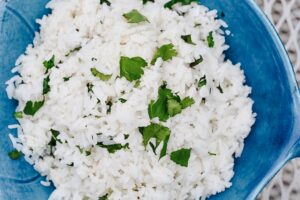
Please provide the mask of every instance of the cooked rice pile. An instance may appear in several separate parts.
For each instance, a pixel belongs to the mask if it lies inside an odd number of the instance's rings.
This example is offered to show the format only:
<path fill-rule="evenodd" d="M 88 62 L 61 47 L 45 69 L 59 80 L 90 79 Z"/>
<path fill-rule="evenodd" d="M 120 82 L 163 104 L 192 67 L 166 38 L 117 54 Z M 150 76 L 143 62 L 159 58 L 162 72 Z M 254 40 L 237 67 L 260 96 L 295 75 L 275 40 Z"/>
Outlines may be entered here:
<path fill-rule="evenodd" d="M 255 116 L 252 112 L 253 101 L 248 97 L 252 89 L 245 85 L 245 78 L 239 64 L 235 65 L 224 59 L 224 52 L 228 47 L 224 42 L 224 33 L 220 28 L 227 25 L 216 17 L 218 13 L 194 2 L 188 5 L 177 3 L 171 6 L 164 0 L 147 1 L 144 5 L 142 0 L 100 0 L 52 0 L 48 5 L 53 13 L 37 21 L 41 26 L 40 33 L 36 35 L 33 45 L 29 45 L 24 55 L 19 58 L 13 71 L 20 73 L 7 82 L 7 90 L 9 97 L 18 100 L 19 104 L 15 114 L 21 124 L 10 126 L 18 129 L 18 136 L 11 138 L 16 149 L 23 152 L 27 161 L 48 180 L 52 181 L 56 188 L 49 198 L 53 200 L 77 200 L 87 199 L 132 200 L 136 199 L 155 200 L 194 199 L 205 198 L 231 186 L 230 180 L 233 176 L 234 156 L 239 156 L 243 148 L 243 141 L 250 131 Z"/>

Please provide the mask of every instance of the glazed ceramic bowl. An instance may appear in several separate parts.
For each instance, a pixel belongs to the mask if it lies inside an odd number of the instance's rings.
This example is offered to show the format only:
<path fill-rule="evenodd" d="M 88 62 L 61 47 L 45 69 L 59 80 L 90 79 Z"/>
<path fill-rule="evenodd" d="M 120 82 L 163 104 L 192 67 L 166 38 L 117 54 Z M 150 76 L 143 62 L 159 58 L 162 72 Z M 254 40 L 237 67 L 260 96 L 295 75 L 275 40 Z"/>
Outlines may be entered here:
<path fill-rule="evenodd" d="M 232 187 L 221 193 L 211 197 L 210 199 L 231 200 L 253 200 L 263 187 L 287 161 L 300 155 L 300 100 L 299 91 L 291 64 L 284 48 L 275 30 L 267 19 L 258 8 L 252 0 L 202 0 L 201 3 L 209 7 L 225 14 L 224 19 L 228 24 L 232 35 L 226 36 L 226 42 L 230 45 L 230 49 L 226 51 L 226 57 L 230 59 L 235 63 L 241 62 L 248 83 L 252 88 L 251 98 L 255 101 L 253 110 L 257 113 L 257 118 L 249 136 L 246 140 L 244 150 L 240 158 L 236 159 L 234 170 L 235 174 L 232 180 Z M 32 43 L 35 31 L 39 28 L 35 22 L 35 18 L 40 18 L 51 11 L 45 9 L 45 5 L 49 0 L 10 0 L 7 4 L 0 0 L 0 38 L 0 130 L 1 135 L 0 144 L 0 200 L 42 200 L 47 199 L 54 186 L 44 187 L 39 182 L 44 179 L 23 159 L 16 161 L 10 160 L 7 154 L 13 148 L 9 140 L 7 125 L 17 123 L 12 116 L 16 106 L 16 102 L 7 99 L 5 88 L 5 83 L 12 75 L 10 71 L 19 55 L 23 53 L 27 45 Z"/>

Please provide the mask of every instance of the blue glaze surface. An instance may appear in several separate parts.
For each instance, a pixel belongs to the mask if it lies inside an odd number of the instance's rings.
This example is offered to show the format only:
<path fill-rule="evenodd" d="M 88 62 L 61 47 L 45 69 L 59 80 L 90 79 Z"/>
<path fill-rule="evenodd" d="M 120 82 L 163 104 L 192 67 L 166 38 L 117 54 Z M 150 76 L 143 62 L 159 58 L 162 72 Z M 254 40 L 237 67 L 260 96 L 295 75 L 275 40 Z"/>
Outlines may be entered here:
<path fill-rule="evenodd" d="M 235 63 L 241 62 L 248 84 L 253 88 L 251 96 L 255 102 L 253 110 L 257 113 L 257 119 L 249 137 L 245 140 L 245 146 L 242 156 L 236 160 L 235 168 L 235 175 L 232 180 L 232 187 L 224 192 L 211 197 L 211 200 L 224 200 L 229 199 L 233 200 L 254 199 L 261 189 L 288 160 L 300 155 L 300 131 L 299 92 L 292 67 L 287 55 L 276 33 L 264 15 L 260 12 L 255 4 L 250 0 L 202 0 L 201 3 L 211 8 L 225 13 L 224 19 L 228 24 L 232 34 L 226 37 L 226 43 L 230 45 L 230 49 L 226 51 L 226 57 L 230 59 Z M 10 71 L 19 55 L 23 53 L 27 45 L 33 42 L 34 32 L 38 30 L 38 26 L 35 22 L 35 18 L 40 18 L 49 11 L 44 8 L 48 0 L 10 0 L 8 4 L 0 0 L 0 123 L 0 200 L 30 200 L 35 199 L 42 200 L 47 199 L 54 187 L 42 187 L 39 181 L 44 179 L 23 159 L 16 161 L 10 160 L 6 153 L 13 149 L 8 137 L 8 133 L 17 134 L 6 128 L 8 124 L 16 123 L 12 116 L 16 105 L 15 101 L 8 100 L 5 91 L 5 83 L 12 75 Z"/>

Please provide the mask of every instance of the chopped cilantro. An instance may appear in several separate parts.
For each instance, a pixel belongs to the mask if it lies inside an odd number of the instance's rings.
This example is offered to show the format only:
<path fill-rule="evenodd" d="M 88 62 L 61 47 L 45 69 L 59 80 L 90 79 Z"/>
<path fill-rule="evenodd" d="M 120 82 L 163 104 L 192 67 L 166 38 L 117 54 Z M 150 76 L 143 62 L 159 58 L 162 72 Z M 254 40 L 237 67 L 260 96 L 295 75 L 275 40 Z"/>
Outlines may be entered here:
<path fill-rule="evenodd" d="M 200 103 L 203 104 L 205 104 L 206 100 L 206 98 L 202 98 Z"/>
<path fill-rule="evenodd" d="M 85 155 L 87 156 L 91 155 L 91 151 L 85 151 Z"/>
<path fill-rule="evenodd" d="M 223 94 L 223 90 L 220 84 L 219 83 L 219 87 L 218 85 L 217 88 L 221 94 L 222 92 Z"/>
<path fill-rule="evenodd" d="M 16 113 L 15 111 L 14 116 L 16 119 L 20 119 L 23 118 L 23 112 L 21 111 L 17 112 Z"/>
<path fill-rule="evenodd" d="M 175 163 L 184 167 L 187 167 L 188 166 L 188 162 L 190 157 L 191 149 L 187 149 L 183 148 L 176 151 L 173 151 L 171 154 L 170 159 L 175 162 Z"/>
<path fill-rule="evenodd" d="M 106 103 L 107 107 L 108 105 L 107 112 L 108 113 L 112 112 L 111 111 L 111 108 L 113 104 L 114 103 L 110 100 L 107 100 Z"/>
<path fill-rule="evenodd" d="M 144 70 L 143 68 L 147 66 L 147 63 L 143 58 L 139 57 L 133 57 L 131 58 L 122 56 L 120 59 L 120 73 L 121 77 L 125 77 L 127 80 L 132 82 L 132 81 L 140 79 L 143 74 L 144 74 Z"/>
<path fill-rule="evenodd" d="M 156 150 L 156 149 L 155 145 L 151 142 L 149 142 L 149 144 L 151 148 L 155 155 L 157 155 Z"/>
<path fill-rule="evenodd" d="M 151 138 L 152 138 L 156 139 L 156 143 L 155 147 L 154 144 L 150 144 L 151 147 L 154 153 L 156 154 L 156 149 L 162 141 L 164 142 L 163 147 L 160 153 L 160 158 L 161 158 L 166 155 L 167 144 L 169 139 L 170 134 L 170 130 L 169 128 L 158 124 L 152 123 L 146 127 L 139 127 L 139 132 L 142 134 L 143 138 L 143 143 L 145 147 L 147 146 Z"/>
<path fill-rule="evenodd" d="M 139 80 L 137 80 L 134 85 L 134 88 L 138 88 L 140 85 L 141 81 Z"/>
<path fill-rule="evenodd" d="M 107 0 L 100 0 L 100 4 L 103 4 L 104 3 L 108 5 L 109 6 L 112 4 Z"/>
<path fill-rule="evenodd" d="M 63 79 L 65 82 L 69 81 L 72 76 L 68 76 L 70 77 L 63 77 Z"/>
<path fill-rule="evenodd" d="M 207 153 L 211 156 L 216 156 L 218 154 L 215 153 L 209 152 Z"/>
<path fill-rule="evenodd" d="M 124 14 L 123 13 L 123 17 L 127 20 L 128 23 L 136 23 L 145 22 L 149 22 L 147 18 L 141 14 L 138 10 L 134 9 L 129 12 Z"/>
<path fill-rule="evenodd" d="M 62 143 L 60 139 L 57 138 L 60 133 L 59 131 L 51 129 L 52 130 L 50 130 L 52 134 L 50 142 L 47 144 L 52 147 L 55 146 L 56 146 L 57 142 Z"/>
<path fill-rule="evenodd" d="M 35 102 L 30 101 L 26 102 L 26 104 L 24 110 L 23 109 L 24 114 L 34 116 L 34 115 L 44 104 L 44 99 L 43 101 L 39 101 Z"/>
<path fill-rule="evenodd" d="M 192 35 L 182 35 L 181 38 L 182 39 L 187 43 L 190 44 L 195 45 L 195 43 L 193 43 L 191 36 Z"/>
<path fill-rule="evenodd" d="M 167 61 L 171 59 L 173 58 L 171 57 L 177 56 L 177 52 L 174 48 L 174 45 L 170 43 L 171 44 L 167 44 L 163 45 L 157 49 L 151 62 L 152 65 L 154 65 L 156 61 L 159 57 L 162 58 L 163 61 Z"/>
<path fill-rule="evenodd" d="M 53 67 L 55 66 L 55 56 L 53 55 L 49 60 L 45 60 L 43 63 L 43 64 L 46 69 L 46 74 L 48 71 L 49 70 Z"/>
<path fill-rule="evenodd" d="M 108 200 L 108 194 L 107 194 L 103 196 L 98 198 L 98 200 Z"/>
<path fill-rule="evenodd" d="M 101 142 L 96 144 L 98 145 L 97 146 L 104 148 L 106 148 L 109 153 L 114 153 L 119 150 L 124 149 L 129 149 L 129 145 L 127 142 L 125 145 L 119 144 L 112 144 L 106 145 Z"/>
<path fill-rule="evenodd" d="M 89 92 L 93 92 L 93 90 L 92 90 L 94 86 L 92 83 L 87 83 L 87 86 L 86 84 L 88 91 Z"/>
<path fill-rule="evenodd" d="M 167 100 L 167 110 L 170 117 L 172 117 L 176 115 L 177 114 L 181 113 L 182 109 L 181 104 L 177 101 L 174 99 L 171 99 Z"/>
<path fill-rule="evenodd" d="M 181 105 L 182 109 L 184 109 L 188 107 L 189 107 L 195 103 L 194 99 L 190 97 L 186 97 L 181 101 Z"/>
<path fill-rule="evenodd" d="M 129 134 L 124 134 L 124 138 L 125 140 L 129 138 Z"/>
<path fill-rule="evenodd" d="M 143 4 L 146 4 L 148 2 L 154 2 L 154 0 L 143 0 Z"/>
<path fill-rule="evenodd" d="M 183 5 L 188 5 L 192 3 L 193 2 L 197 2 L 197 0 L 172 0 L 170 1 L 165 4 L 164 5 L 165 9 L 166 8 L 172 9 L 172 6 L 178 3 L 181 3 Z"/>
<path fill-rule="evenodd" d="M 198 84 L 199 89 L 200 88 L 206 85 L 207 83 L 206 76 L 205 75 L 199 79 Z"/>
<path fill-rule="evenodd" d="M 190 63 L 190 67 L 192 68 L 196 66 L 202 62 L 203 61 L 203 57 L 201 55 L 199 58 L 194 61 L 195 62 Z"/>
<path fill-rule="evenodd" d="M 210 34 L 207 36 L 208 47 L 213 48 L 214 47 L 214 43 L 213 32 L 212 31 L 208 33 Z"/>
<path fill-rule="evenodd" d="M 13 150 L 12 151 L 8 153 L 8 156 L 13 160 L 17 160 L 18 159 L 23 155 L 21 151 L 20 153 L 19 151 L 15 149 Z"/>
<path fill-rule="evenodd" d="M 127 100 L 123 98 L 119 98 L 119 100 L 121 103 L 125 103 Z"/>
<path fill-rule="evenodd" d="M 43 84 L 43 95 L 47 94 L 50 90 L 49 82 L 50 80 L 50 76 L 48 75 L 45 79 L 44 77 Z"/>
<path fill-rule="evenodd" d="M 67 57 L 72 53 L 78 51 L 83 47 L 80 46 L 78 47 L 77 47 L 71 50 L 66 54 L 64 55 Z"/>
<path fill-rule="evenodd" d="M 98 78 L 103 81 L 108 81 L 111 77 L 113 75 L 109 74 L 111 75 L 105 74 L 104 74 L 100 72 L 94 67 L 95 68 L 91 68 L 90 70 L 93 76 L 97 77 Z"/>
<path fill-rule="evenodd" d="M 158 99 L 155 101 L 152 100 L 148 106 L 148 112 L 150 119 L 152 119 L 156 117 L 158 117 L 160 121 L 166 121 L 169 117 L 173 117 L 177 114 L 181 113 L 182 109 L 184 109 L 194 103 L 193 99 L 189 97 L 184 98 L 183 102 L 178 95 L 172 93 L 171 89 L 166 88 L 166 84 L 164 84 L 159 88 L 158 95 Z"/>

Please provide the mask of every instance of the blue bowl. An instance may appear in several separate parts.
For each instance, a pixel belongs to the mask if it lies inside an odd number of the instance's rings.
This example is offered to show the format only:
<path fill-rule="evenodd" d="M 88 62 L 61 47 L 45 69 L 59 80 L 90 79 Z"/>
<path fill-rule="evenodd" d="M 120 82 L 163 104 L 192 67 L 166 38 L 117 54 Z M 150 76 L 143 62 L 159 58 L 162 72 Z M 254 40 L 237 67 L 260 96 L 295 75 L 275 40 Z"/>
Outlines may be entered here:
<path fill-rule="evenodd" d="M 253 110 L 257 113 L 257 119 L 249 137 L 245 140 L 245 147 L 241 157 L 235 160 L 235 175 L 232 180 L 232 187 L 224 192 L 211 197 L 212 200 L 224 199 L 239 200 L 253 200 L 264 186 L 288 160 L 300 155 L 300 134 L 299 91 L 291 64 L 284 48 L 275 30 L 253 1 L 249 0 L 213 0 L 202 0 L 201 3 L 226 14 L 224 18 L 228 24 L 232 35 L 226 37 L 226 42 L 231 47 L 226 53 L 226 57 L 230 59 L 235 63 L 241 62 L 248 84 L 253 88 L 251 97 L 255 102 Z M 2 136 L 0 142 L 0 199 L 7 200 L 30 200 L 34 199 L 40 200 L 47 199 L 54 187 L 42 187 L 39 182 L 44 179 L 23 159 L 16 161 L 10 160 L 7 154 L 13 148 L 9 140 L 7 124 L 17 123 L 12 116 L 17 102 L 8 100 L 5 91 L 5 83 L 12 75 L 10 71 L 19 55 L 23 53 L 27 45 L 32 42 L 35 33 L 39 28 L 35 22 L 35 18 L 40 18 L 45 14 L 51 12 L 44 7 L 48 0 L 11 0 L 7 3 L 0 0 L 0 120 L 0 128 Z"/>

